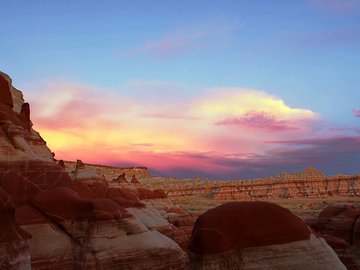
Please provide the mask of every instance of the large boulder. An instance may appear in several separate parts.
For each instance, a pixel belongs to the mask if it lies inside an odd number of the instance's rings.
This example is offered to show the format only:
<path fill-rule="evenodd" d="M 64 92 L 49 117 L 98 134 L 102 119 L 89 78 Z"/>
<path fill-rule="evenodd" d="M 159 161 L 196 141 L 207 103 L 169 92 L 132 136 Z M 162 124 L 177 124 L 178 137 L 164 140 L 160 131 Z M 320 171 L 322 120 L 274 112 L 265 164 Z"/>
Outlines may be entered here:
<path fill-rule="evenodd" d="M 189 245 L 189 249 L 191 261 L 191 269 L 274 269 L 284 269 L 301 270 L 305 269 L 320 270 L 325 269 L 342 270 L 346 269 L 334 252 L 326 243 L 324 239 L 318 238 L 313 234 L 304 222 L 294 215 L 290 211 L 275 204 L 264 202 L 231 202 L 212 209 L 201 215 L 195 223 Z"/>

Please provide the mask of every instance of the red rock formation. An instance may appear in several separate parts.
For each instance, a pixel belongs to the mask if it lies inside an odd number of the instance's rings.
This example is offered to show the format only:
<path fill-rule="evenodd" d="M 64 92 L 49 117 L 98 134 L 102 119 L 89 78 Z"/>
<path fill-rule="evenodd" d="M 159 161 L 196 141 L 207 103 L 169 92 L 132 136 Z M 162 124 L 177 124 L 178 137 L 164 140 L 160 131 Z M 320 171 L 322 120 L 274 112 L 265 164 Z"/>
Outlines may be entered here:
<path fill-rule="evenodd" d="M 32 129 L 29 106 L 23 100 L 21 92 L 12 87 L 10 78 L 0 72 L 0 269 L 30 269 L 30 256 L 33 269 L 141 269 L 184 269 L 186 262 L 186 255 L 175 242 L 155 231 L 157 227 L 168 225 L 167 221 L 157 214 L 155 210 L 141 203 L 133 192 L 125 190 L 109 192 L 107 181 L 79 161 L 70 178 L 61 165 L 56 164 L 53 155 L 37 132 Z M 10 204 L 12 197 L 16 210 L 16 221 L 14 217 L 14 207 Z M 30 233 L 32 239 L 26 240 Z"/>
<path fill-rule="evenodd" d="M 22 269 L 20 270 L 30 269 L 30 257 L 28 249 L 28 240 L 31 236 L 21 229 L 19 227 L 16 223 L 14 217 L 14 207 L 10 195 L 8 194 L 0 187 L 0 269 L 6 269 L 13 270 Z"/>
<path fill-rule="evenodd" d="M 133 175 L 130 182 L 135 185 L 141 185 L 141 184 L 137 179 L 135 175 Z"/>
<path fill-rule="evenodd" d="M 46 144 L 39 134 L 31 128 L 30 113 L 29 105 L 23 101 L 21 92 L 12 87 L 10 78 L 4 74 L 0 72 L 0 149 L 1 153 L 0 157 L 0 161 L 6 161 L 33 160 L 52 161 L 53 159 L 51 152 L 46 146 Z"/>
<path fill-rule="evenodd" d="M 160 190 L 155 190 L 153 191 L 146 188 L 137 188 L 137 194 L 140 199 L 141 200 L 158 199 L 166 198 L 164 191 Z"/>
<path fill-rule="evenodd" d="M 118 220 L 120 219 L 132 217 L 132 215 L 127 212 L 126 209 L 110 199 L 105 198 L 103 199 L 96 199 L 92 201 L 94 207 L 93 218 L 93 219 L 97 221 L 108 220 Z"/>
<path fill-rule="evenodd" d="M 190 251 L 197 254 L 206 254 L 221 253 L 237 248 L 243 248 L 281 244 L 297 241 L 306 240 L 310 238 L 310 231 L 304 223 L 287 209 L 281 207 L 274 204 L 262 202 L 230 202 L 210 210 L 199 217 L 195 224 L 190 244 Z M 268 226 L 263 226 L 265 221 Z"/>
<path fill-rule="evenodd" d="M 146 206 L 142 203 L 141 203 L 139 199 L 133 191 L 129 189 L 123 188 L 109 188 L 107 196 L 121 206 L 126 207 L 133 207 L 137 208 Z"/>
<path fill-rule="evenodd" d="M 118 175 L 118 177 L 112 180 L 112 182 L 119 183 L 123 183 L 127 184 L 128 183 L 126 179 L 125 173 L 121 173 L 123 174 Z"/>
<path fill-rule="evenodd" d="M 43 161 L 14 161 L 10 162 L 0 162 L 0 184 L 11 196 L 14 202 L 15 206 L 20 206 L 29 203 L 32 197 L 43 191 L 49 190 L 56 187 L 69 185 L 71 180 L 68 174 L 60 167 L 57 164 Z"/>
<path fill-rule="evenodd" d="M 311 233 L 306 224 L 286 209 L 271 203 L 259 202 L 233 202 L 224 204 L 208 211 L 199 217 L 194 226 L 189 246 L 191 261 L 191 269 L 318 269 L 346 269 L 341 263 L 330 247 L 326 245 L 324 240 L 318 239 Z"/>
<path fill-rule="evenodd" d="M 5 78 L 1 72 L 0 74 L 0 103 L 2 103 L 9 106 L 9 107 L 13 108 L 13 102 L 9 83 Z"/>
<path fill-rule="evenodd" d="M 335 204 L 327 207 L 320 212 L 318 218 L 308 219 L 306 221 L 311 228 L 324 237 L 328 244 L 335 250 L 341 261 L 345 264 L 348 269 L 356 270 L 360 269 L 354 260 L 349 250 L 349 246 L 357 244 L 358 234 L 356 224 L 360 217 L 360 210 L 353 205 L 349 204 Z"/>
<path fill-rule="evenodd" d="M 323 210 L 319 214 L 318 218 L 314 219 L 308 219 L 307 222 L 313 229 L 322 234 L 330 235 L 346 241 L 350 245 L 353 243 L 354 231 L 356 221 L 360 215 L 360 210 L 353 205 L 349 204 L 335 204 L 327 207 Z"/>
<path fill-rule="evenodd" d="M 65 164 L 63 160 L 60 160 L 58 163 L 58 164 L 61 168 L 65 169 Z"/>
<path fill-rule="evenodd" d="M 146 179 L 151 177 L 151 175 L 149 171 L 146 167 L 117 167 L 104 165 L 92 164 L 84 163 L 85 167 L 88 167 L 92 169 L 99 175 L 104 175 L 107 180 L 110 181 L 117 178 L 121 174 L 125 173 L 125 175 L 135 175 L 137 179 Z M 66 169 L 70 172 L 75 170 L 76 162 L 69 161 L 65 161 Z"/>
<path fill-rule="evenodd" d="M 46 269 L 50 266 L 54 269 L 76 269 L 76 259 L 73 254 L 73 250 L 75 246 L 71 238 L 65 233 L 61 227 L 32 206 L 26 205 L 16 209 L 15 215 L 17 223 L 27 232 L 32 236 L 29 242 L 29 249 L 31 256 L 31 265 L 32 269 Z"/>
<path fill-rule="evenodd" d="M 85 165 L 84 164 L 81 160 L 77 160 L 76 162 L 75 171 L 78 170 L 80 170 L 85 169 Z"/>
<path fill-rule="evenodd" d="M 359 270 L 359 269 L 353 257 L 348 248 L 350 248 L 349 247 L 348 243 L 344 240 L 330 235 L 324 234 L 323 236 L 326 241 L 329 245 L 335 251 L 339 258 L 346 267 L 349 270 Z"/>
<path fill-rule="evenodd" d="M 77 193 L 66 187 L 59 187 L 40 193 L 33 198 L 32 203 L 33 206 L 38 209 L 47 216 L 56 222 L 62 222 L 68 220 L 86 220 L 90 218 L 94 210 L 94 207 L 91 200 L 82 199 Z"/>

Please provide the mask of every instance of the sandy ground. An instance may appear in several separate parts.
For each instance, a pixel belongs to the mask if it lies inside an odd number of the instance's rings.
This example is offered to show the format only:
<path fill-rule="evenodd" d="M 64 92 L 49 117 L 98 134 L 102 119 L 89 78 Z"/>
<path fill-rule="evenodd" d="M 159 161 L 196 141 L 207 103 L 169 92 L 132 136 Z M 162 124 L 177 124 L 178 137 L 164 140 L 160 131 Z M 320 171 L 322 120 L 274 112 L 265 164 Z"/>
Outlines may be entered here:
<path fill-rule="evenodd" d="M 336 203 L 348 203 L 353 204 L 360 209 L 360 197 L 330 197 L 328 198 L 294 199 L 274 199 L 269 201 L 277 204 L 289 209 L 291 211 L 296 215 L 302 218 L 315 217 L 319 214 L 322 209 L 329 205 Z M 191 195 L 193 196 L 171 197 L 171 200 L 176 204 L 178 204 L 182 207 L 187 211 L 194 214 L 200 214 L 210 209 L 227 202 L 227 201 L 214 201 L 211 195 Z"/>

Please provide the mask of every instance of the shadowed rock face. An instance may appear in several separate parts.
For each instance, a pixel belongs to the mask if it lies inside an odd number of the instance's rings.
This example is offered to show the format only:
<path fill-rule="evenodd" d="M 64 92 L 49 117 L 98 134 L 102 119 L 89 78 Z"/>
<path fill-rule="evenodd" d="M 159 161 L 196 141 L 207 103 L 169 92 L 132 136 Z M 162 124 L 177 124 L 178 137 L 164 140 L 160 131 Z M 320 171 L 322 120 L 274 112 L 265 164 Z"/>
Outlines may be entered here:
<path fill-rule="evenodd" d="M 1 103 L 10 107 L 11 108 L 13 108 L 13 102 L 10 88 L 10 84 L 8 80 L 6 80 L 6 78 L 1 72 L 0 74 L 0 90 L 1 88 L 0 95 L 0 103 Z"/>
<path fill-rule="evenodd" d="M 325 269 L 346 269 L 334 252 L 326 243 L 324 239 L 319 239 L 314 236 L 304 222 L 295 216 L 288 210 L 271 203 L 261 202 L 231 202 L 212 209 L 200 216 L 195 224 L 189 244 L 191 263 L 190 269 L 259 269 L 299 269 L 314 269 L 318 270 Z"/>

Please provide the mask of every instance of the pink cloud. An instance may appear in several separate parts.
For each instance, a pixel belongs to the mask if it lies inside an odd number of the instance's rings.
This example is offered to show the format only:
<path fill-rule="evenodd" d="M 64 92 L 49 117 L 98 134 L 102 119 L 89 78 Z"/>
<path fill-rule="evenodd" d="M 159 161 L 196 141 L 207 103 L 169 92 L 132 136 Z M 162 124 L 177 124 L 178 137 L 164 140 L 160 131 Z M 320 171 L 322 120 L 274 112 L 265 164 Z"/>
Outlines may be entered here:
<path fill-rule="evenodd" d="M 35 127 L 48 143 L 50 147 L 56 154 L 56 158 L 69 160 L 82 159 L 86 162 L 113 165 L 126 165 L 147 166 L 156 173 L 169 176 L 191 176 L 200 175 L 212 178 L 234 178 L 267 175 L 285 170 L 296 170 L 311 165 L 318 165 L 326 169 L 331 167 L 338 168 L 337 162 L 347 168 L 360 158 L 358 154 L 360 138 L 353 136 L 321 137 L 318 130 L 310 124 L 319 119 L 316 113 L 302 108 L 291 108 L 281 99 L 263 92 L 233 89 L 229 91 L 223 90 L 220 95 L 211 96 L 207 94 L 181 102 L 175 97 L 176 103 L 170 101 L 161 105 L 162 92 L 151 92 L 157 104 L 121 94 L 111 94 L 106 90 L 64 81 L 55 81 L 40 88 L 45 88 L 44 92 L 32 92 L 32 117 Z M 244 129 L 235 128 L 230 131 L 224 126 L 244 127 Z M 145 86 L 138 94 L 149 89 Z M 262 129 L 270 132 L 257 132 Z M 166 86 L 165 91 L 172 91 Z"/>
<path fill-rule="evenodd" d="M 186 115 L 186 113 L 180 114 L 182 113 L 173 113 L 169 114 L 159 113 L 154 113 L 150 114 L 144 114 L 140 116 L 142 117 L 151 118 L 168 119 L 180 119 L 195 120 L 200 118 L 198 117 L 197 117 Z"/>
<path fill-rule="evenodd" d="M 298 128 L 294 126 L 294 124 L 289 121 L 279 120 L 275 115 L 271 113 L 252 111 L 245 114 L 239 117 L 228 117 L 217 122 L 216 121 L 216 125 L 221 125 L 234 126 L 248 128 L 253 129 L 257 129 L 271 131 L 278 131 L 297 130 Z"/>
<path fill-rule="evenodd" d="M 207 27 L 197 31 L 190 31 L 176 30 L 172 33 L 156 39 L 145 42 L 145 43 L 137 48 L 117 54 L 121 56 L 153 55 L 152 56 L 168 58 L 174 57 L 192 51 L 201 49 L 212 50 L 221 49 L 229 46 L 229 39 L 227 35 L 240 28 L 240 24 L 226 24 L 211 28 Z"/>
<path fill-rule="evenodd" d="M 354 116 L 359 117 L 360 117 L 360 110 L 358 109 L 353 109 L 352 112 Z"/>

